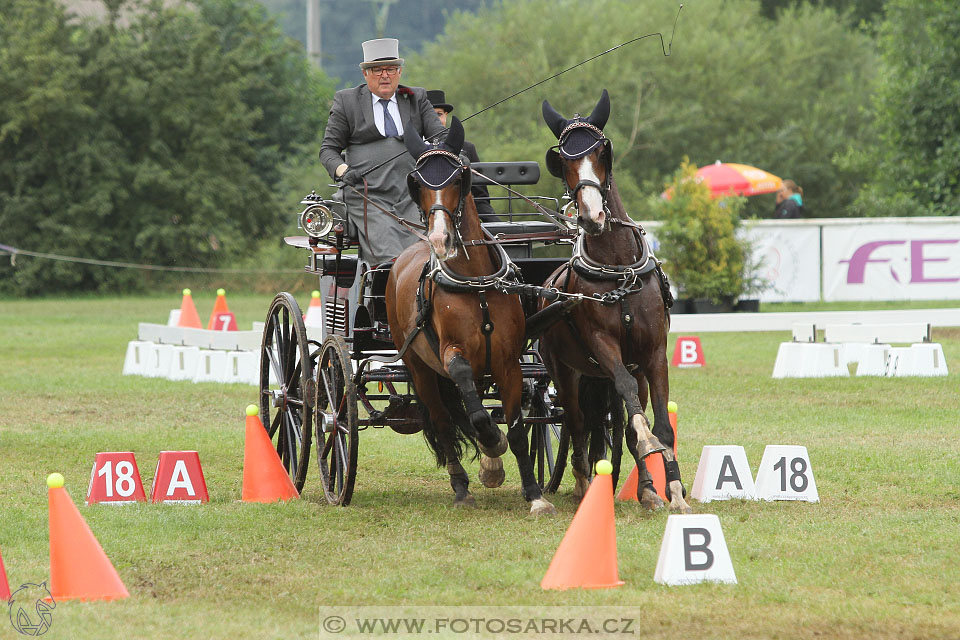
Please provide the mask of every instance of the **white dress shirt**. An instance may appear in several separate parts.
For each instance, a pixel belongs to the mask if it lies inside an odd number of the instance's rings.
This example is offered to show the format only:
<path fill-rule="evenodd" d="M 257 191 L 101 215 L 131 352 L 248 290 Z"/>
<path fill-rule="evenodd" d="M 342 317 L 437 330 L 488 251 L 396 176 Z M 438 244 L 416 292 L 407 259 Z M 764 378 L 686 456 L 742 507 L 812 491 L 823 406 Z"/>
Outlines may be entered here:
<path fill-rule="evenodd" d="M 381 135 L 385 135 L 383 108 L 379 102 L 381 98 L 375 94 L 371 92 L 373 108 L 373 112 L 376 126 Z M 391 115 L 401 137 L 404 131 L 397 102 L 396 93 L 389 100 L 387 109 Z"/>

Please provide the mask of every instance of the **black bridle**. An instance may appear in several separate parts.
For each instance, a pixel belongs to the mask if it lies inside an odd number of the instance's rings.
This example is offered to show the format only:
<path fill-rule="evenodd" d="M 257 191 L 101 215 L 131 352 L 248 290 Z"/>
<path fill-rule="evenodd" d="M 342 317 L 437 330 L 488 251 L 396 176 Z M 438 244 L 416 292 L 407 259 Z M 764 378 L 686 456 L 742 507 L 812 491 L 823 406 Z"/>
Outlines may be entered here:
<path fill-rule="evenodd" d="M 563 130 L 556 146 L 550 148 L 547 153 L 547 163 L 549 171 L 560 178 L 565 189 L 565 194 L 571 201 L 579 216 L 579 205 L 577 199 L 578 192 L 585 187 L 597 188 L 601 195 L 604 210 L 609 212 L 607 202 L 612 180 L 611 160 L 612 148 L 610 140 L 605 137 L 601 129 L 581 118 L 574 118 Z M 564 162 L 585 158 L 594 152 L 601 147 L 600 158 L 604 159 L 605 178 L 602 184 L 592 180 L 581 179 L 575 186 L 571 187 L 566 179 L 566 172 L 562 170 Z"/>
<path fill-rule="evenodd" d="M 446 213 L 453 222 L 459 244 L 463 247 L 463 242 L 460 236 L 460 226 L 467 196 L 470 192 L 471 174 L 467 165 L 463 163 L 459 156 L 443 148 L 436 148 L 424 152 L 418 159 L 415 167 L 408 177 L 408 189 L 420 212 L 422 224 L 427 225 L 429 216 L 438 210 Z M 428 211 L 424 211 L 419 195 L 419 187 L 422 186 L 434 191 L 437 191 L 458 180 L 459 194 L 458 204 L 453 212 L 441 203 L 433 204 Z"/>

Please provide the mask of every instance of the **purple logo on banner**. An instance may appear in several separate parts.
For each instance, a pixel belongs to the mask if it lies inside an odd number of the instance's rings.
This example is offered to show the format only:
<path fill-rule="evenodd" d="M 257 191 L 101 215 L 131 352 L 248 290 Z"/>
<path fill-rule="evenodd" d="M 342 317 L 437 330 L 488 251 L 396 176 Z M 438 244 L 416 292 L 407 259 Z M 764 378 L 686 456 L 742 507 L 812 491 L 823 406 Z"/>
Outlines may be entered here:
<path fill-rule="evenodd" d="M 951 283 L 960 281 L 960 277 L 949 277 L 933 278 L 924 276 L 924 264 L 931 262 L 948 262 L 951 258 L 943 257 L 924 257 L 924 246 L 931 244 L 955 244 L 960 243 L 960 239 L 933 239 L 929 240 L 910 240 L 910 283 Z M 875 258 L 871 257 L 874 251 L 884 246 L 905 244 L 907 240 L 881 240 L 866 243 L 857 248 L 849 259 L 840 260 L 839 263 L 848 263 L 847 284 L 863 284 L 865 280 L 865 274 L 867 263 L 889 263 L 891 258 Z M 896 282 L 901 282 L 900 278 L 891 266 L 890 273 Z"/>

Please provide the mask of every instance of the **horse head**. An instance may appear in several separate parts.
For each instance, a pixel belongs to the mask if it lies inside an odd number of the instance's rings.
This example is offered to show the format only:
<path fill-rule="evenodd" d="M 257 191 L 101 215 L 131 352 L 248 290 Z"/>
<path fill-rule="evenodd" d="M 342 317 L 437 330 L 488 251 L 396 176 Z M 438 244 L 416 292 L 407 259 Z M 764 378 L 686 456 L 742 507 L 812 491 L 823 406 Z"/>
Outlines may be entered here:
<path fill-rule="evenodd" d="M 548 150 L 546 156 L 546 164 L 550 173 L 562 180 L 566 191 L 578 213 L 578 224 L 588 233 L 596 235 L 602 232 L 608 222 L 609 214 L 606 203 L 612 177 L 612 144 L 604 135 L 602 130 L 609 116 L 610 106 L 608 91 L 604 89 L 598 102 L 587 119 L 575 114 L 573 119 L 566 119 L 545 100 L 542 106 L 543 118 L 558 140 L 558 145 Z"/>
<path fill-rule="evenodd" d="M 462 245 L 459 230 L 466 200 L 470 192 L 471 176 L 469 169 L 461 160 L 459 156 L 464 140 L 464 130 L 459 120 L 454 115 L 445 141 L 429 146 L 410 128 L 404 130 L 414 132 L 409 137 L 404 135 L 404 142 L 409 152 L 416 160 L 416 166 L 407 178 L 408 191 L 421 212 L 421 219 L 427 230 L 427 237 L 432 251 L 441 262 L 457 256 L 458 245 Z"/>

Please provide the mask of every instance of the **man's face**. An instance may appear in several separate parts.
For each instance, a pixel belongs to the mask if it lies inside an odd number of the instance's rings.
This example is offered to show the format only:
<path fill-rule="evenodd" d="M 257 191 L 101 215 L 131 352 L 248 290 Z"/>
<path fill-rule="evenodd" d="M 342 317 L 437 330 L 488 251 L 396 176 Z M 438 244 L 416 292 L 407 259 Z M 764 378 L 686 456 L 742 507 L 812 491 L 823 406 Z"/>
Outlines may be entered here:
<path fill-rule="evenodd" d="M 390 99 L 395 93 L 399 85 L 400 77 L 402 73 L 402 68 L 395 65 L 384 65 L 363 70 L 363 74 L 368 87 L 372 93 L 383 99 Z"/>
<path fill-rule="evenodd" d="M 447 113 L 444 109 L 440 108 L 436 108 L 434 109 L 438 116 L 443 126 L 447 126 Z"/>

